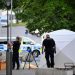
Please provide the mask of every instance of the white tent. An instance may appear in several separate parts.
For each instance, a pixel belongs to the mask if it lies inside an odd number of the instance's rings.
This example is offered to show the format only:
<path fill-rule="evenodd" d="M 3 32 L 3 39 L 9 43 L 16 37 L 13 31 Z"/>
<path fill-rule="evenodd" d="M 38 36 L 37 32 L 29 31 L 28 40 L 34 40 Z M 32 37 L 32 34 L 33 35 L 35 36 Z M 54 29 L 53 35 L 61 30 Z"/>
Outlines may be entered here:
<path fill-rule="evenodd" d="M 67 63 L 74 63 L 75 65 L 75 32 L 69 30 L 63 29 L 55 31 L 48 33 L 50 34 L 50 38 L 51 37 L 55 40 L 56 44 L 56 48 L 57 52 L 55 55 L 55 67 L 64 67 L 64 64 Z M 42 36 L 43 38 L 43 35 Z"/>

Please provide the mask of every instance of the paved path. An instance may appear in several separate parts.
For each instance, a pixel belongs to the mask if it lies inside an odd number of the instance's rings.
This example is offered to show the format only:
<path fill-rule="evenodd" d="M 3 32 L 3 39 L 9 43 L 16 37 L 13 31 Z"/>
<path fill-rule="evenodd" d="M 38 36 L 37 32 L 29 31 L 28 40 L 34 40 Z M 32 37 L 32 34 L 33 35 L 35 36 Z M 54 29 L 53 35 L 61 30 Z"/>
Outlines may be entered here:
<path fill-rule="evenodd" d="M 14 37 L 19 36 L 23 36 L 31 38 L 33 40 L 38 43 L 41 43 L 41 37 L 38 37 L 34 35 L 30 34 L 26 35 L 28 34 L 25 34 L 25 30 L 26 30 L 25 26 L 14 26 L 16 27 L 12 27 L 11 30 L 11 36 Z M 6 27 L 4 28 L 0 27 L 0 37 L 7 37 L 7 28 Z M 10 32 L 10 28 L 9 31 Z M 8 34 L 10 35 L 10 33 Z"/>
<path fill-rule="evenodd" d="M 50 68 L 44 69 L 45 68 L 37 69 L 30 69 L 30 70 L 26 68 L 23 70 L 24 69 L 18 70 L 14 70 L 12 71 L 12 75 L 73 75 L 73 71 L 71 70 L 59 70 Z M 1 70 L 0 73 L 0 75 L 6 75 L 6 71 L 5 70 Z M 75 75 L 75 74 L 74 73 L 74 75 Z"/>
<path fill-rule="evenodd" d="M 29 69 L 24 69 L 26 70 L 14 70 L 12 71 L 12 75 L 35 75 L 35 70 L 33 69 L 27 70 Z M 6 75 L 6 71 L 5 70 L 1 70 L 3 71 L 0 71 L 0 75 Z"/>

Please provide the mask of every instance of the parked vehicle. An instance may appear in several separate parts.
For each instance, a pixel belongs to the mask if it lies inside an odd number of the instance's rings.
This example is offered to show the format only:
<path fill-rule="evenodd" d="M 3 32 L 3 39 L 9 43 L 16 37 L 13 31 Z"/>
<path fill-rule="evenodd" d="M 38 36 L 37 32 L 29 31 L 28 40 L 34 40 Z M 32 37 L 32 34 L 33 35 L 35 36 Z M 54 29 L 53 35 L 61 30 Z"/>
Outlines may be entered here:
<path fill-rule="evenodd" d="M 30 51 L 26 48 L 30 47 L 33 55 L 37 57 L 39 56 L 41 51 L 40 52 L 41 48 L 41 45 L 39 44 L 27 37 L 22 37 L 22 39 L 19 52 L 23 52 L 24 51 L 28 52 Z M 6 51 L 7 49 L 7 37 L 0 37 L 0 51 Z M 12 42 L 15 41 L 16 37 L 12 37 L 11 40 Z"/>
<path fill-rule="evenodd" d="M 0 26 L 3 26 L 1 27 L 6 26 L 7 26 L 7 10 L 2 10 L 0 14 Z M 12 11 L 12 23 L 16 23 L 16 17 L 14 11 Z M 9 10 L 8 13 L 8 22 L 10 25 L 11 21 L 11 10 Z"/>

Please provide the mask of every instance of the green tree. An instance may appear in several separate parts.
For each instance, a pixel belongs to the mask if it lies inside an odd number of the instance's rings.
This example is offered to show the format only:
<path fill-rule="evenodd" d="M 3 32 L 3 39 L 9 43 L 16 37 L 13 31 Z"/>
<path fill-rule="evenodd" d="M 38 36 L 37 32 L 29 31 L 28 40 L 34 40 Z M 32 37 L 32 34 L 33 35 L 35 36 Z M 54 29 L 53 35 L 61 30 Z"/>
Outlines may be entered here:
<path fill-rule="evenodd" d="M 0 0 L 0 9 L 4 9 L 6 7 L 5 4 L 5 0 Z"/>
<path fill-rule="evenodd" d="M 25 0 L 23 3 L 22 8 L 23 6 L 23 11 L 22 15 L 23 17 L 23 21 L 26 21 L 27 22 L 27 26 L 31 32 L 33 30 L 39 29 L 41 33 L 43 32 L 47 32 L 48 31 L 60 29 L 64 28 L 68 29 L 72 29 L 74 25 L 73 26 L 74 22 L 74 16 L 73 9 L 69 6 L 68 6 L 67 2 L 66 2 L 63 0 L 58 1 L 60 0 Z"/>

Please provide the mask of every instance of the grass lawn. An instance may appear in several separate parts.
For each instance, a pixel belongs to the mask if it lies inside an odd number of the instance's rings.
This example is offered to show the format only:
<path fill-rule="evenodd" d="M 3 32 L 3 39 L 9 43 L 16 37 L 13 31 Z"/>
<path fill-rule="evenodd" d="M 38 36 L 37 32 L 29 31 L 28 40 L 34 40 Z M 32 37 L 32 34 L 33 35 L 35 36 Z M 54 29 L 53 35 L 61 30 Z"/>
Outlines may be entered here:
<path fill-rule="evenodd" d="M 21 22 L 17 23 L 11 25 L 13 26 L 26 26 L 26 23 L 24 22 Z"/>

